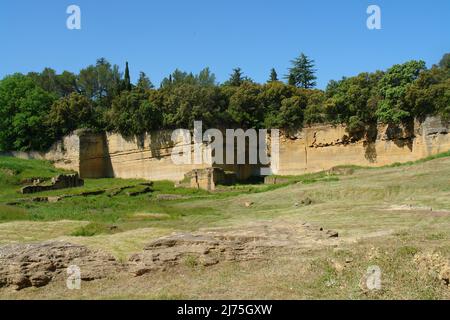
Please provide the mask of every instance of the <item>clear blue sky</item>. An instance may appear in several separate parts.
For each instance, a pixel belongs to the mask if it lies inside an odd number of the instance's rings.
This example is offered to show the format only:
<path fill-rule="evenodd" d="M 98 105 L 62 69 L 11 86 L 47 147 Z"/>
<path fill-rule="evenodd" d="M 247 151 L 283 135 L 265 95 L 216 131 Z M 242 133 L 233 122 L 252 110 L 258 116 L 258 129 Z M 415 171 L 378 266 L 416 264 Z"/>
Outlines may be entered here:
<path fill-rule="evenodd" d="M 329 80 L 358 74 L 363 71 L 373 71 L 412 59 L 424 59 L 429 66 L 437 62 L 445 52 L 450 52 L 450 0 L 341 0 L 159 0 L 116 0 L 0 0 L 0 78 L 9 73 L 39 71 L 48 65 L 59 72 L 66 70 L 76 72 L 102 56 L 123 69 L 124 61 L 129 60 L 133 80 L 136 79 L 140 70 L 145 71 L 155 84 L 176 68 L 196 72 L 208 65 L 221 82 L 227 79 L 232 69 L 238 66 L 249 76 L 260 83 L 268 78 L 270 68 L 275 67 L 280 76 L 285 74 L 291 59 L 304 52 L 315 60 L 318 71 L 318 88 L 324 88 Z M 378 4 L 382 11 L 382 30 L 371 31 L 366 28 L 366 9 L 369 4 Z M 66 8 L 71 4 L 80 5 L 82 13 L 82 31 L 68 30 L 66 26 Z"/>

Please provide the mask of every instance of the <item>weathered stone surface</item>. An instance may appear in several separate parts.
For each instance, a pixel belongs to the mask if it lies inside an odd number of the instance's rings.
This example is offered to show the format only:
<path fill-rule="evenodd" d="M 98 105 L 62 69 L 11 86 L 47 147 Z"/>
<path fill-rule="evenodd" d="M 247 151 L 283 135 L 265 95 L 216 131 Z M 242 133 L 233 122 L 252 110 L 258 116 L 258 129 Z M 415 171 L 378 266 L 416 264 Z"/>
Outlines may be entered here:
<path fill-rule="evenodd" d="M 354 165 L 375 167 L 392 164 L 418 160 L 425 157 L 450 150 L 450 136 L 449 131 L 450 123 L 441 121 L 438 117 L 430 117 L 421 123 L 416 120 L 411 128 L 398 128 L 386 125 L 377 125 L 373 138 L 363 137 L 358 140 L 351 140 L 345 126 L 321 125 L 307 127 L 293 135 L 281 137 L 279 157 L 278 161 L 271 164 L 272 172 L 277 175 L 296 175 L 314 172 L 325 171 L 337 166 Z"/>
<path fill-rule="evenodd" d="M 329 175 L 342 175 L 344 176 L 351 175 L 354 173 L 354 169 L 353 168 L 343 167 L 332 167 L 328 172 Z"/>
<path fill-rule="evenodd" d="M 444 122 L 437 117 L 429 117 L 422 123 L 415 121 L 409 128 L 384 125 L 377 126 L 370 135 L 358 138 L 350 138 L 345 126 L 319 125 L 307 127 L 295 133 L 282 135 L 279 146 L 279 159 L 270 163 L 273 175 L 295 175 L 328 170 L 334 167 L 344 165 L 381 166 L 399 162 L 413 161 L 432 155 L 450 150 L 449 122 Z M 127 138 L 117 134 L 100 134 L 87 131 L 77 131 L 72 135 L 65 137 L 51 148 L 48 153 L 28 152 L 13 152 L 4 154 L 25 158 L 47 159 L 53 162 L 56 167 L 78 171 L 81 177 L 92 178 L 110 177 L 181 181 L 185 174 L 193 170 L 211 167 L 212 163 L 181 165 L 174 165 L 171 156 L 174 147 L 193 149 L 193 145 L 186 146 L 180 137 L 171 142 L 171 131 L 161 131 L 148 133 L 138 137 Z M 258 165 L 214 165 L 225 170 L 234 172 L 239 180 L 244 180 L 252 175 L 257 175 L 260 169 Z M 200 151 L 212 152 L 208 145 L 202 145 Z"/>
<path fill-rule="evenodd" d="M 62 242 L 42 242 L 44 243 L 7 245 L 0 247 L 0 287 L 10 286 L 18 290 L 30 287 L 39 287 L 44 286 L 57 277 L 66 273 L 67 266 L 76 265 L 81 269 L 81 280 L 88 281 L 103 278 L 116 272 L 121 270 L 122 266 L 111 255 L 98 251 L 93 251 L 83 246 Z"/>
<path fill-rule="evenodd" d="M 24 187 L 20 190 L 22 194 L 29 194 L 46 191 L 80 187 L 84 185 L 84 180 L 79 178 L 78 172 L 75 174 L 62 174 L 52 179 L 51 183 L 46 185 L 34 183 L 33 185 Z"/>
<path fill-rule="evenodd" d="M 152 188 L 153 182 L 146 182 L 144 183 L 140 183 L 136 185 L 122 187 L 120 188 L 108 189 L 104 189 L 89 191 L 85 191 L 80 193 L 74 194 L 65 194 L 57 196 L 45 196 L 16 199 L 15 201 L 7 202 L 6 205 L 19 205 L 23 203 L 30 202 L 44 202 L 55 203 L 67 198 L 82 197 L 96 196 L 105 194 L 109 197 L 113 197 L 118 195 L 122 193 L 122 191 L 133 188 L 135 190 L 124 193 L 130 196 L 135 196 L 152 192 Z M 136 190 L 136 189 L 140 187 L 140 190 Z"/>
<path fill-rule="evenodd" d="M 337 232 L 329 231 L 322 228 L 313 228 L 308 224 L 304 224 L 280 221 L 282 222 L 257 222 L 239 228 L 221 229 L 207 229 L 192 233 L 179 233 L 156 240 L 145 247 L 143 252 L 131 256 L 128 262 L 128 269 L 133 275 L 138 276 L 157 270 L 161 270 L 185 263 L 207 266 L 229 261 L 243 261 L 266 258 L 269 251 L 274 249 L 278 252 L 295 248 L 300 248 L 319 245 L 323 243 L 328 243 L 338 236 Z"/>
<path fill-rule="evenodd" d="M 160 194 L 156 196 L 156 199 L 162 201 L 179 200 L 186 199 L 187 197 L 185 196 L 173 194 Z"/>
<path fill-rule="evenodd" d="M 166 270 L 181 264 L 211 266 L 223 262 L 267 259 L 273 252 L 290 254 L 291 250 L 302 248 L 306 249 L 315 248 L 322 245 L 332 245 L 336 243 L 337 232 L 330 231 L 305 223 L 293 221 L 276 221 L 256 222 L 237 227 L 227 228 L 202 229 L 193 233 L 178 233 L 158 239 L 148 244 L 142 251 L 131 256 L 127 262 L 121 263 L 110 255 L 101 251 L 89 249 L 85 246 L 55 241 L 27 244 L 19 244 L 0 246 L 0 287 L 11 287 L 18 290 L 30 287 L 42 287 L 55 280 L 65 280 L 67 276 L 67 267 L 74 265 L 81 269 L 81 280 L 86 281 L 116 276 L 120 273 L 131 274 L 137 276 L 157 270 Z M 118 228 L 111 225 L 112 229 Z"/>
<path fill-rule="evenodd" d="M 249 208 L 253 206 L 254 204 L 254 202 L 245 202 L 244 205 L 246 208 Z"/>
<path fill-rule="evenodd" d="M 264 183 L 267 184 L 273 185 L 276 184 L 281 184 L 288 183 L 290 179 L 276 176 L 266 176 L 264 179 Z"/>
<path fill-rule="evenodd" d="M 326 235 L 331 238 L 337 238 L 339 236 L 338 232 L 330 230 L 328 230 L 327 232 L 326 230 Z"/>
<path fill-rule="evenodd" d="M 220 261 L 237 261 L 253 259 L 262 255 L 262 248 L 250 247 L 246 244 L 256 239 L 253 237 L 247 237 L 243 236 L 238 238 L 226 239 L 211 235 L 178 234 L 173 236 L 157 240 L 146 247 L 142 253 L 134 255 L 129 259 L 130 271 L 137 276 L 156 270 L 163 269 L 183 263 L 189 258 L 193 263 L 208 266 L 216 264 Z"/>
<path fill-rule="evenodd" d="M 20 151 L 0 152 L 0 155 L 17 157 L 23 159 L 30 159 L 47 160 L 53 163 L 57 167 L 62 169 L 71 170 L 79 172 L 80 160 L 79 154 L 80 150 L 80 139 L 79 135 L 80 131 L 76 131 L 72 134 L 64 137 L 58 141 L 46 152 L 39 152 L 35 151 L 25 152 Z"/>
<path fill-rule="evenodd" d="M 225 172 L 222 168 L 214 167 L 209 167 L 211 168 L 195 169 L 185 174 L 184 180 L 177 185 L 179 186 L 183 186 L 197 189 L 201 189 L 209 191 L 213 191 L 216 189 L 216 185 L 220 184 L 224 185 L 228 185 L 232 184 L 236 182 L 236 175 L 233 173 Z"/>

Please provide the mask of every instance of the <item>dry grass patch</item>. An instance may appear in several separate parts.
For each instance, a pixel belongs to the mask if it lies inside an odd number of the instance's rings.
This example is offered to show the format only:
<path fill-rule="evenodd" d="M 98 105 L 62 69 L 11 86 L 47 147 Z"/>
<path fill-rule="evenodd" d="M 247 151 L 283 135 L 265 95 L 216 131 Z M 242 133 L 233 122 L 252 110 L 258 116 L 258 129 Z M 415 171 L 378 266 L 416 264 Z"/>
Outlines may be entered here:
<path fill-rule="evenodd" d="M 169 219 L 170 217 L 170 215 L 162 213 L 148 213 L 142 212 L 140 213 L 136 213 L 132 215 L 129 219 L 130 220 L 144 220 L 148 219 L 159 220 Z"/>
<path fill-rule="evenodd" d="M 63 221 L 49 222 L 39 222 L 23 221 L 9 222 L 0 224 L 0 244 L 7 244 L 23 242 L 27 242 L 42 241 L 57 238 L 69 234 L 75 230 L 88 224 L 90 222 L 82 221 L 69 221 L 61 220 Z"/>

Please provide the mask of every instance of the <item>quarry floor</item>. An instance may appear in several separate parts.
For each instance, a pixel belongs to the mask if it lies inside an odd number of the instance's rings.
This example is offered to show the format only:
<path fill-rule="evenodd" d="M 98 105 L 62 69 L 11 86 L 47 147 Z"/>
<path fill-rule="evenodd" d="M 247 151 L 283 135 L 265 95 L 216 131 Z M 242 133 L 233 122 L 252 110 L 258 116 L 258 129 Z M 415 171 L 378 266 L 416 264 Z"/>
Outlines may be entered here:
<path fill-rule="evenodd" d="M 20 290 L 11 286 L 0 287 L 0 298 L 7 299 L 298 299 L 450 299 L 449 275 L 450 269 L 450 157 L 411 164 L 374 169 L 355 169 L 353 173 L 331 177 L 321 174 L 278 186 L 244 185 L 227 188 L 212 194 L 202 191 L 172 189 L 168 183 L 154 184 L 154 192 L 133 197 L 121 193 L 114 197 L 109 194 L 69 198 L 53 203 L 26 201 L 15 205 L 7 204 L 19 198 L 17 187 L 5 178 L 0 193 L 0 275 L 2 266 L 37 252 L 36 259 L 44 257 L 48 246 L 61 251 L 60 244 L 74 244 L 90 250 L 81 262 L 89 271 L 100 275 L 82 282 L 80 290 L 69 290 L 66 285 L 66 276 L 63 271 L 42 287 L 28 286 Z M 103 179 L 87 182 L 79 191 L 106 189 L 140 183 L 132 180 Z M 380 269 L 381 289 L 372 291 L 367 281 L 375 265 Z M 112 256 L 100 264 L 89 264 L 102 254 Z M 70 191 L 47 192 L 40 196 L 59 196 Z M 36 244 L 29 252 L 24 244 Z"/>

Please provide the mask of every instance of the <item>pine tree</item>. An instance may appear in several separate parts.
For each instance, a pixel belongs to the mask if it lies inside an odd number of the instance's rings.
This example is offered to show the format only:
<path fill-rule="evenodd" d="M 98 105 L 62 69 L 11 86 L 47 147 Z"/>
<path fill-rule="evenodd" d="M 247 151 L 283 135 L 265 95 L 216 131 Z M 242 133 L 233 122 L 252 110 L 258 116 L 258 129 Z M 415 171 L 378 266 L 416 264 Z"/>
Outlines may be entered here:
<path fill-rule="evenodd" d="M 275 82 L 279 81 L 278 79 L 278 75 L 275 69 L 273 67 L 271 70 L 270 77 L 268 82 L 270 83 L 271 82 Z"/>
<path fill-rule="evenodd" d="M 239 86 L 243 83 L 245 79 L 244 80 L 243 74 L 241 68 L 236 68 L 232 70 L 234 71 L 233 72 L 230 76 L 230 79 L 228 80 L 228 84 L 232 86 Z"/>
<path fill-rule="evenodd" d="M 296 86 L 296 82 L 295 78 L 293 74 L 289 74 L 288 79 L 288 84 L 294 86 Z"/>
<path fill-rule="evenodd" d="M 289 74 L 287 77 L 289 83 L 298 87 L 307 89 L 312 88 L 316 86 L 316 81 L 317 77 L 315 75 L 316 70 L 314 68 L 314 60 L 308 58 L 305 54 L 301 53 L 299 57 L 292 61 L 292 66 L 289 70 Z"/>
<path fill-rule="evenodd" d="M 132 87 L 131 86 L 131 81 L 130 77 L 128 61 L 127 63 L 126 61 L 126 65 L 124 79 L 124 89 L 128 91 L 130 91 Z"/>
<path fill-rule="evenodd" d="M 212 73 L 208 67 L 207 67 L 200 71 L 200 72 L 195 78 L 197 83 L 203 86 L 214 86 L 216 83 L 216 78 L 214 73 Z"/>
<path fill-rule="evenodd" d="M 136 87 L 142 90 L 148 90 L 154 88 L 154 86 L 153 84 L 144 72 L 140 72 L 140 75 Z"/>

